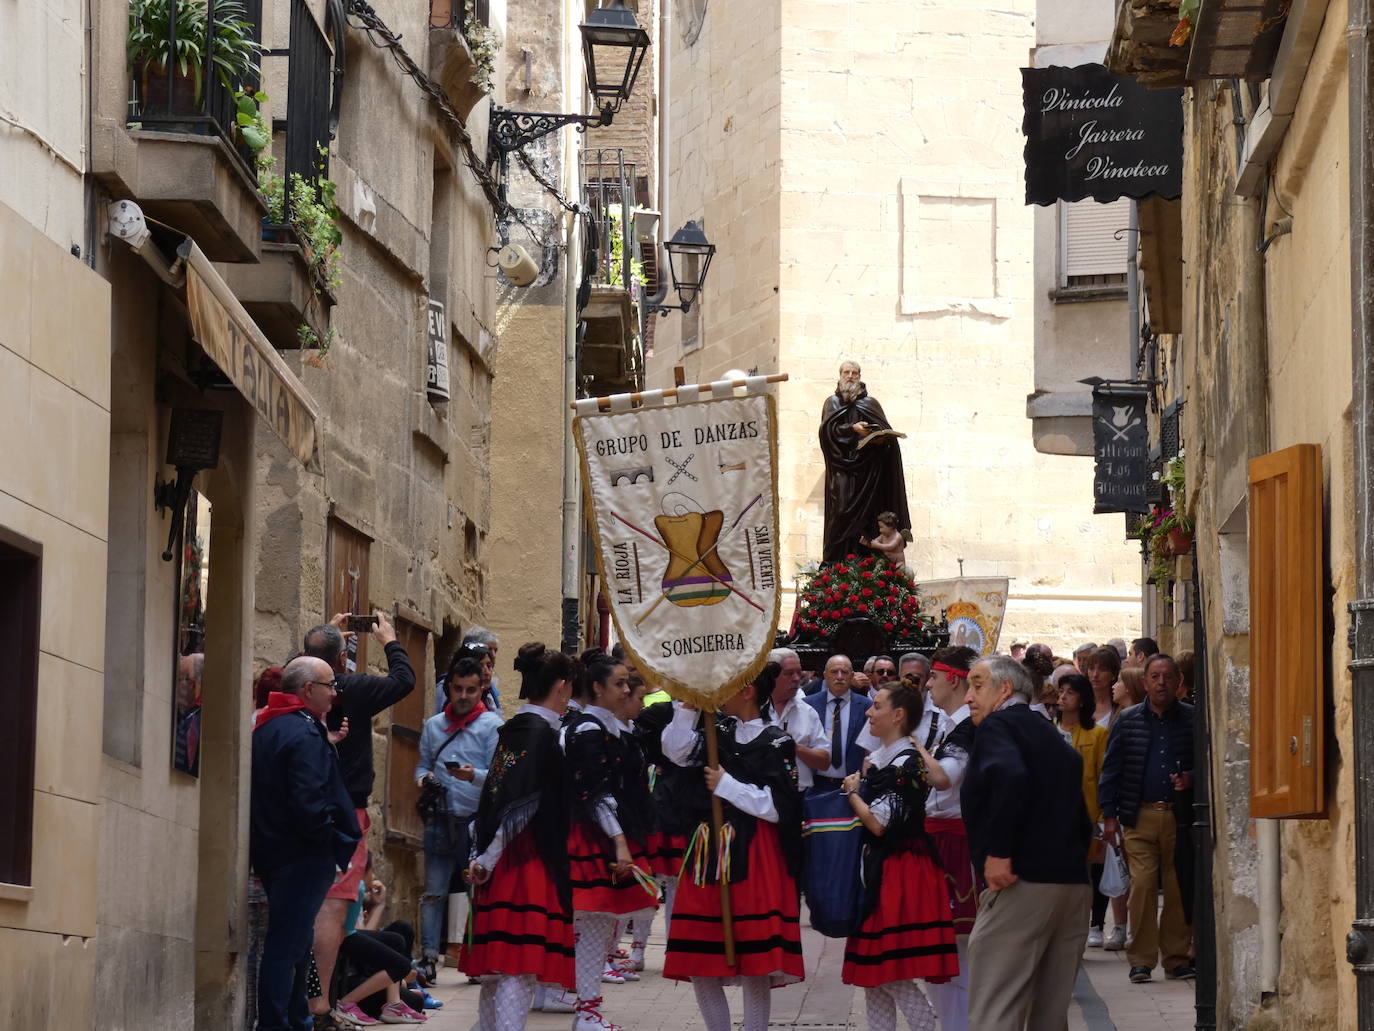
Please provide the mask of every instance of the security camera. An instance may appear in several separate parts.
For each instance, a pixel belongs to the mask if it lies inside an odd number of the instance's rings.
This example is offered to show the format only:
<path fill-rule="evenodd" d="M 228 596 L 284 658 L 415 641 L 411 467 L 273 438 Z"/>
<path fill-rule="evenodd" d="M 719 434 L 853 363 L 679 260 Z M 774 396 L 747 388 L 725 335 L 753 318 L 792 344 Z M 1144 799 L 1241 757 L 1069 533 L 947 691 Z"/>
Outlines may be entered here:
<path fill-rule="evenodd" d="M 109 207 L 108 229 L 111 235 L 126 241 L 136 253 L 150 237 L 150 231 L 140 207 L 132 201 L 127 199 L 117 201 Z"/>
<path fill-rule="evenodd" d="M 531 285 L 540 274 L 540 267 L 521 245 L 510 244 L 500 248 L 498 255 L 498 264 L 507 279 L 517 287 L 525 287 Z"/>

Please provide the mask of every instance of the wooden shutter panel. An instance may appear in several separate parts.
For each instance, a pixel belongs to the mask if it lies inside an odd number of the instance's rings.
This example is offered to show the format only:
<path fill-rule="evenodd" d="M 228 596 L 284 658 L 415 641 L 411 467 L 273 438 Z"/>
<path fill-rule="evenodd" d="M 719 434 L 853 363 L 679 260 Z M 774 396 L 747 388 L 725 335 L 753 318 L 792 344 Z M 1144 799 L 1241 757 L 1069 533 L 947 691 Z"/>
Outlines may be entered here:
<path fill-rule="evenodd" d="M 1250 657 L 1251 693 L 1251 815 L 1255 819 L 1319 815 L 1324 807 L 1324 670 L 1325 664 L 1323 530 L 1323 471 L 1320 445 L 1302 444 L 1256 458 L 1249 465 Z"/>
<path fill-rule="evenodd" d="M 1070 277 L 1125 274 L 1126 270 L 1128 233 L 1123 231 L 1130 226 L 1130 200 L 1121 200 L 1105 203 L 1086 200 L 1063 205 L 1064 217 L 1062 240 L 1064 277 Z"/>

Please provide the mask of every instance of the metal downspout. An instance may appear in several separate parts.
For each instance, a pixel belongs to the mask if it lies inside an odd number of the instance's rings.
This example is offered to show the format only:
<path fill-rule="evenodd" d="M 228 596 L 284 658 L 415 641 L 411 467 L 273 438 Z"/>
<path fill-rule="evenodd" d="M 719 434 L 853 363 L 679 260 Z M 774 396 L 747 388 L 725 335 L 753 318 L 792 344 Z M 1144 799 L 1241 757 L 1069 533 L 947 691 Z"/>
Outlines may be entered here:
<path fill-rule="evenodd" d="M 1195 664 L 1194 728 L 1195 732 L 1192 843 L 1194 851 L 1194 875 L 1193 928 L 1195 948 L 1195 1031 L 1213 1031 L 1216 1027 L 1217 967 L 1213 873 L 1216 842 L 1212 816 L 1212 755 L 1209 716 L 1211 687 L 1208 675 L 1208 664 L 1204 661 Z M 1200 656 L 1209 655 L 1203 591 L 1195 552 L 1192 588 L 1194 595 L 1194 654 Z"/>
<path fill-rule="evenodd" d="M 1370 94 L 1374 60 L 1369 41 L 1371 0 L 1349 0 L 1348 65 L 1350 149 L 1350 219 L 1351 229 L 1353 461 L 1354 474 L 1356 599 L 1349 607 L 1351 648 L 1353 765 L 1355 800 L 1355 919 L 1347 940 L 1347 956 L 1356 977 L 1358 1027 L 1363 1031 L 1374 1031 L 1374 482 L 1374 326 L 1374 143 L 1370 131 Z"/>

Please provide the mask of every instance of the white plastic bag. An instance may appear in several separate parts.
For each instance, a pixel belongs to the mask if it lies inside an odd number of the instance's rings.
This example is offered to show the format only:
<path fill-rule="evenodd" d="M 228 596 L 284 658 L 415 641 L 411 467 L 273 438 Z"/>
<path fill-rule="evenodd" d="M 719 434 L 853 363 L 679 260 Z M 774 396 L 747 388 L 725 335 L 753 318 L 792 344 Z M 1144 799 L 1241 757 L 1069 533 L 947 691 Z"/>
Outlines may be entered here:
<path fill-rule="evenodd" d="M 1099 889 L 1103 895 L 1112 898 L 1123 896 L 1129 891 L 1130 877 L 1128 865 L 1124 855 L 1109 843 L 1107 843 L 1103 871 L 1099 884 Z"/>

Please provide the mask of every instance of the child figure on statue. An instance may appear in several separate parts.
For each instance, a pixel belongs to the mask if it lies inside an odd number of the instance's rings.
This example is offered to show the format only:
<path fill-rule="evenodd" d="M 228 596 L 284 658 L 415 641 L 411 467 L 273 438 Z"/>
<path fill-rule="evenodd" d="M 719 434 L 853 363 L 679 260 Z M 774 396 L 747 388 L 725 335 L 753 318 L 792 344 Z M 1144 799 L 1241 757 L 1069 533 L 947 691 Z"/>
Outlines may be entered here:
<path fill-rule="evenodd" d="M 879 533 L 877 538 L 860 537 L 860 543 L 864 546 L 878 551 L 894 566 L 905 573 L 911 573 L 905 562 L 905 549 L 907 541 L 897 527 L 897 518 L 894 512 L 887 511 L 879 514 L 877 518 Z"/>

